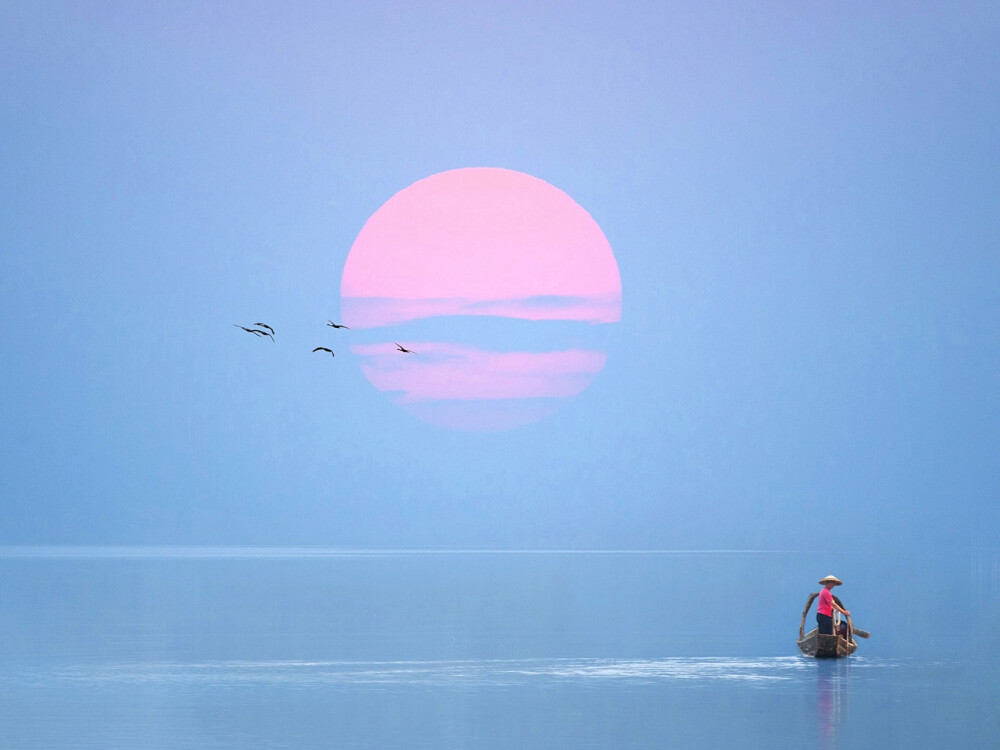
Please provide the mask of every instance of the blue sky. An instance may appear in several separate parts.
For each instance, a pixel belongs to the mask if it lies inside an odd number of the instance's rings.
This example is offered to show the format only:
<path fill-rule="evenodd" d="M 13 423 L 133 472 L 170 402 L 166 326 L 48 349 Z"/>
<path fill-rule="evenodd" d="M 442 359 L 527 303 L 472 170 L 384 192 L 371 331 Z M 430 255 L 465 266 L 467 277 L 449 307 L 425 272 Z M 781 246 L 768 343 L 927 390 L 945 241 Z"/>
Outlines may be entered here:
<path fill-rule="evenodd" d="M 1000 259 L 1000 11 L 994 3 L 175 3 L 5 3 L 0 5 L 0 322 L 5 336 L 0 374 L 0 541 L 10 544 L 282 544 L 433 547 L 785 548 L 997 544 Z M 312 346 L 334 342 L 323 323 L 338 316 L 340 275 L 352 243 L 369 216 L 397 191 L 430 174 L 473 165 L 528 172 L 565 191 L 596 219 L 614 250 L 622 277 L 623 320 L 601 336 L 609 361 L 592 386 L 553 416 L 530 426 L 494 434 L 454 432 L 418 421 L 368 384 L 344 345 L 334 361 L 309 356 Z M 260 320 L 277 328 L 276 342 L 256 341 L 231 326 Z"/>

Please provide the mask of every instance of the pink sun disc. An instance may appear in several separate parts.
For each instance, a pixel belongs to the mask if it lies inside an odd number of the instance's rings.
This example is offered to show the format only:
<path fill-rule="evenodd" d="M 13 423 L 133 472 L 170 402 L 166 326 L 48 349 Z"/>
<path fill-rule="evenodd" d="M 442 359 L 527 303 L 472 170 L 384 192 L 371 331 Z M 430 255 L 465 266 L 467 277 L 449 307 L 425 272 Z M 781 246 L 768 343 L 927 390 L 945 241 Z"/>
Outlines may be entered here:
<path fill-rule="evenodd" d="M 608 241 L 594 219 L 566 193 L 531 175 L 499 168 L 465 168 L 437 174 L 417 182 L 393 196 L 366 223 L 352 247 L 340 283 L 344 317 L 358 327 L 380 326 L 417 318 L 456 314 L 491 315 L 529 319 L 559 319 L 606 323 L 621 320 L 621 284 L 617 264 Z"/>
<path fill-rule="evenodd" d="M 341 280 L 341 317 L 353 330 L 393 328 L 394 334 L 351 346 L 370 382 L 420 418 L 460 429 L 505 429 L 553 414 L 557 405 L 583 391 L 604 365 L 606 354 L 580 345 L 589 335 L 579 329 L 571 341 L 551 341 L 540 349 L 537 334 L 528 332 L 534 344 L 526 349 L 517 338 L 486 348 L 464 328 L 465 341 L 448 340 L 455 333 L 454 320 L 465 316 L 534 321 L 559 321 L 590 326 L 618 322 L 621 317 L 621 282 L 611 246 L 593 218 L 566 193 L 531 175 L 498 168 L 467 168 L 437 174 L 417 182 L 393 196 L 367 220 L 350 251 Z M 407 323 L 423 320 L 421 341 L 409 343 L 410 353 L 401 352 L 395 345 Z"/>

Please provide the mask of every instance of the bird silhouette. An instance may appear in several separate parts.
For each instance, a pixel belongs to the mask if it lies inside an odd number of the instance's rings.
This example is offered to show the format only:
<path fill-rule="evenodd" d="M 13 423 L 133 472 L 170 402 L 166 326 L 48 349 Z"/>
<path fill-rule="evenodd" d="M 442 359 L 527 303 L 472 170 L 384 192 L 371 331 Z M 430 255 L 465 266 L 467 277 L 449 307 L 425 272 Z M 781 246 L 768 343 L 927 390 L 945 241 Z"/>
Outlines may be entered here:
<path fill-rule="evenodd" d="M 236 324 L 232 324 L 236 327 L 240 328 L 244 331 L 251 333 L 258 337 L 264 336 L 266 337 L 270 337 L 272 341 L 274 340 L 272 334 L 262 330 L 258 329 L 249 328 Z"/>
<path fill-rule="evenodd" d="M 273 335 L 275 332 L 273 328 L 266 324 L 260 323 L 254 323 L 254 325 L 268 330 Z"/>
<path fill-rule="evenodd" d="M 328 320 L 327 325 L 336 329 L 349 329 L 349 327 L 345 325 L 337 324 L 333 322 Z"/>
<path fill-rule="evenodd" d="M 394 342 L 397 348 L 397 350 L 403 353 L 416 353 L 411 350 L 405 348 L 398 343 Z"/>
<path fill-rule="evenodd" d="M 331 356 L 335 356 L 334 352 L 330 349 L 325 347 L 317 347 L 312 350 L 312 352 L 321 351 L 327 352 L 331 354 Z"/>

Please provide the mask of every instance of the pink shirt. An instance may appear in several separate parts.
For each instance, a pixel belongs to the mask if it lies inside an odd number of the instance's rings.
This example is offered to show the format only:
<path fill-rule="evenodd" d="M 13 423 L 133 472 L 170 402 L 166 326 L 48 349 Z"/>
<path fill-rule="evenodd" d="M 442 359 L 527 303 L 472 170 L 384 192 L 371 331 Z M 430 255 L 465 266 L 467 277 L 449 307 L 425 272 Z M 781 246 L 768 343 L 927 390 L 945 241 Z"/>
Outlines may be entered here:
<path fill-rule="evenodd" d="M 832 616 L 832 607 L 833 599 L 831 591 L 824 587 L 820 592 L 817 607 L 817 613 L 825 615 Z"/>

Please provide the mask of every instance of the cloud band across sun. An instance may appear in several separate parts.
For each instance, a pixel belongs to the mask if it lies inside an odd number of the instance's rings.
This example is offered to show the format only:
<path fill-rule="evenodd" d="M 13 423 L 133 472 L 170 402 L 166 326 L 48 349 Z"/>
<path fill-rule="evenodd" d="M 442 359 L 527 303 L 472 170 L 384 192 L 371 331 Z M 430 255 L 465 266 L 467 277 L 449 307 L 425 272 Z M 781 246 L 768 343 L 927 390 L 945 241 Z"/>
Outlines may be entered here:
<path fill-rule="evenodd" d="M 351 348 L 352 353 L 362 358 L 362 371 L 378 390 L 397 394 L 397 403 L 430 400 L 456 400 L 550 398 L 563 398 L 579 395 L 606 363 L 606 354 L 597 351 L 577 349 L 543 352 L 512 351 L 498 352 L 445 343 L 415 342 L 413 346 L 420 352 L 420 357 L 400 357 L 392 344 L 357 345 Z"/>
<path fill-rule="evenodd" d="M 594 324 L 619 322 L 621 314 L 621 294 L 607 294 L 602 296 L 581 297 L 576 296 L 543 295 L 519 299 L 484 299 L 462 298 L 440 299 L 403 299 L 383 297 L 344 297 L 341 303 L 341 315 L 356 329 L 374 328 L 395 325 L 428 318 L 452 316 L 492 316 L 535 321 L 550 320 L 575 321 Z"/>

